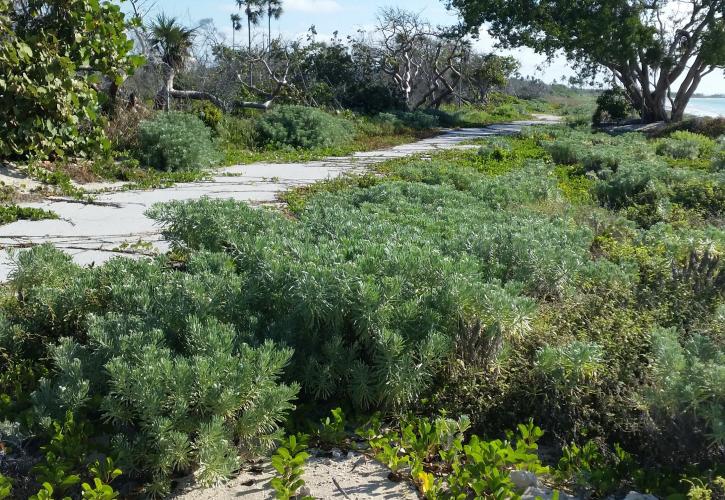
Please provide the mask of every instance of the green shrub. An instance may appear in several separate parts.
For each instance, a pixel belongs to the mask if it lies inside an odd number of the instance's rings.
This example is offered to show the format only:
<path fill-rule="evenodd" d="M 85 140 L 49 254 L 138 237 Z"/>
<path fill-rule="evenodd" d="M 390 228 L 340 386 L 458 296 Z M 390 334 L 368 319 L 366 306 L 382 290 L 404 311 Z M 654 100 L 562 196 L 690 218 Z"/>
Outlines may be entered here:
<path fill-rule="evenodd" d="M 119 6 L 109 2 L 88 2 L 81 0 L 54 1 L 25 5 L 4 1 L 0 4 L 0 117 L 5 129 L 0 138 L 0 156 L 18 158 L 98 154 L 109 148 L 103 129 L 104 119 L 101 113 L 101 101 L 97 89 L 100 77 L 120 84 L 144 59 L 131 54 L 134 43 L 127 38 L 126 22 Z"/>
<path fill-rule="evenodd" d="M 423 111 L 418 110 L 411 112 L 398 112 L 396 115 L 404 125 L 412 129 L 421 130 L 431 129 L 437 127 L 439 123 L 439 117 L 440 116 Z"/>
<path fill-rule="evenodd" d="M 238 467 L 238 453 L 252 455 L 271 449 L 298 389 L 296 385 L 283 385 L 277 381 L 293 352 L 265 341 L 252 345 L 248 333 L 229 324 L 239 303 L 232 305 L 232 289 L 241 285 L 230 273 L 228 259 L 207 255 L 189 261 L 189 274 L 165 270 L 163 264 L 119 259 L 97 269 L 83 269 L 72 264 L 67 256 L 49 247 L 37 247 L 21 256 L 21 266 L 14 277 L 13 286 L 23 290 L 21 305 L 24 314 L 13 320 L 21 330 L 44 332 L 28 355 L 49 359 L 49 373 L 41 379 L 32 395 L 32 411 L 41 429 L 69 412 L 98 424 L 96 438 L 111 439 L 111 447 L 123 470 L 160 492 L 168 488 L 171 474 L 194 472 L 200 484 L 212 485 L 230 476 Z M 13 337 L 0 341 L 13 342 Z"/>
<path fill-rule="evenodd" d="M 715 148 L 715 141 L 705 136 L 687 131 L 675 131 L 668 138 L 661 139 L 657 147 L 657 154 L 668 156 L 677 159 L 687 159 L 710 158 Z"/>
<path fill-rule="evenodd" d="M 434 126 L 449 127 L 455 127 L 460 125 L 460 117 L 458 113 L 450 113 L 442 109 L 431 108 L 422 111 L 425 113 L 436 118 L 437 120 Z"/>
<path fill-rule="evenodd" d="M 595 125 L 612 121 L 617 122 L 622 120 L 633 114 L 634 110 L 626 93 L 623 89 L 617 88 L 605 90 L 596 100 L 597 107 L 593 116 L 592 120 Z"/>
<path fill-rule="evenodd" d="M 254 150 L 257 146 L 257 133 L 254 120 L 230 115 L 223 115 L 223 116 L 217 128 L 217 132 L 221 143 L 226 146 L 241 149 Z"/>
<path fill-rule="evenodd" d="M 507 159 L 512 153 L 512 147 L 509 141 L 492 139 L 482 146 L 478 151 L 479 155 L 488 160 L 501 161 Z"/>
<path fill-rule="evenodd" d="M 37 208 L 23 207 L 15 205 L 0 205 L 0 225 L 14 222 L 18 220 L 32 220 L 34 221 L 48 219 L 57 219 L 58 215 L 53 212 Z"/>
<path fill-rule="evenodd" d="M 681 422 L 700 427 L 714 446 L 722 446 L 725 441 L 725 362 L 725 353 L 721 346 L 702 336 L 695 335 L 682 345 L 674 329 L 658 329 L 652 333 L 653 385 L 647 392 L 647 399 L 655 416 L 663 425 L 667 426 Z"/>
<path fill-rule="evenodd" d="M 579 149 L 583 146 L 580 142 L 569 140 L 564 140 L 560 139 L 546 144 L 546 148 L 551 155 L 554 162 L 560 165 L 571 165 L 575 164 L 579 161 L 580 155 Z"/>
<path fill-rule="evenodd" d="M 213 104 L 207 101 L 194 101 L 192 105 L 192 112 L 208 127 L 215 131 L 217 130 L 222 120 L 223 116 L 223 111 Z"/>
<path fill-rule="evenodd" d="M 310 149 L 331 147 L 340 145 L 352 139 L 354 134 L 352 125 L 347 121 L 330 115 L 319 109 L 300 106 L 281 106 L 275 108 L 258 119 L 256 126 L 259 139 L 263 146 L 282 149 L 289 148 Z"/>
<path fill-rule="evenodd" d="M 143 164 L 161 170 L 171 171 L 186 170 L 194 170 L 212 166 L 220 161 L 220 154 L 216 149 L 211 136 L 211 130 L 196 116 L 180 112 L 159 113 L 150 120 L 142 122 L 139 129 L 139 159 Z"/>
<path fill-rule="evenodd" d="M 715 150 L 714 155 L 712 161 L 712 171 L 725 171 L 725 136 L 723 136 L 718 140 L 718 144 Z"/>

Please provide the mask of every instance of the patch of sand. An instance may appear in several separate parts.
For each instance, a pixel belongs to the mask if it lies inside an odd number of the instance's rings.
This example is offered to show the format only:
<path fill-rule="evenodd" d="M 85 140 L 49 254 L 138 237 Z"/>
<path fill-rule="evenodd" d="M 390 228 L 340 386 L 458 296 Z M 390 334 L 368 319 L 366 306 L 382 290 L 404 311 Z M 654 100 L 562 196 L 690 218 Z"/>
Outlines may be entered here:
<path fill-rule="evenodd" d="M 388 470 L 381 464 L 370 459 L 363 455 L 352 452 L 340 458 L 311 457 L 304 467 L 304 479 L 310 495 L 318 499 L 414 499 L 418 498 L 415 488 L 407 482 L 394 482 L 388 479 Z M 251 500 L 274 499 L 274 491 L 269 485 L 269 481 L 275 475 L 271 465 L 267 464 L 259 474 L 245 471 L 228 483 L 219 487 L 203 489 L 194 486 L 192 479 L 186 479 L 171 498 L 179 500 L 228 500 L 240 498 Z"/>

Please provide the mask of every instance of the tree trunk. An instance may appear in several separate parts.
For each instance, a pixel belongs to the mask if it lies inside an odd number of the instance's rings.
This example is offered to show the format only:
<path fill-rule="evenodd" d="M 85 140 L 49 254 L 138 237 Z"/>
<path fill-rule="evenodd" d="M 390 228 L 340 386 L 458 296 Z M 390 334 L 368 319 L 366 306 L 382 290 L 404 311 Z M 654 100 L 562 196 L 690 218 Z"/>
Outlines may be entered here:
<path fill-rule="evenodd" d="M 155 108 L 166 111 L 170 111 L 170 99 L 172 95 L 175 76 L 175 70 L 170 66 L 164 63 L 163 67 L 164 75 L 164 82 L 161 89 L 158 92 L 155 98 Z"/>
<path fill-rule="evenodd" d="M 248 55 L 246 56 L 250 58 L 249 68 L 248 66 L 249 74 L 249 85 L 253 87 L 253 66 L 251 60 L 252 37 L 251 26 L 251 18 L 248 13 Z"/>
<path fill-rule="evenodd" d="M 205 100 L 209 101 L 222 110 L 226 109 L 224 102 L 214 95 L 207 92 L 202 91 L 188 90 L 181 90 L 173 89 L 169 92 L 170 97 L 186 99 L 199 100 Z"/>

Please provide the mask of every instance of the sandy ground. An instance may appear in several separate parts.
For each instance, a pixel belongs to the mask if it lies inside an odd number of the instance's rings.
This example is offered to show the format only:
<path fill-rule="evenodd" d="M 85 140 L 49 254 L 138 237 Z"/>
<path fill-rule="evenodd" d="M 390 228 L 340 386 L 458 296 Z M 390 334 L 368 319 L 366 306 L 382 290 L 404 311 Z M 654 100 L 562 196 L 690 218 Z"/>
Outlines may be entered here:
<path fill-rule="evenodd" d="M 212 181 L 177 184 L 169 188 L 140 191 L 112 191 L 99 194 L 91 205 L 72 200 L 52 199 L 22 205 L 51 210 L 59 215 L 59 220 L 20 221 L 0 227 L 0 282 L 6 281 L 14 268 L 13 250 L 50 242 L 71 255 L 76 263 L 83 265 L 100 264 L 116 256 L 144 256 L 150 253 L 168 251 L 168 244 L 163 240 L 159 227 L 144 214 L 154 204 L 179 200 L 192 200 L 201 198 L 234 199 L 255 205 L 275 203 L 278 193 L 296 186 L 304 185 L 350 173 L 364 172 L 367 166 L 396 158 L 448 149 L 466 147 L 461 144 L 475 138 L 517 133 L 523 126 L 554 122 L 558 117 L 543 115 L 536 117 L 538 121 L 523 121 L 480 128 L 449 130 L 435 137 L 387 149 L 354 154 L 347 157 L 336 157 L 304 163 L 282 164 L 259 163 L 222 168 L 212 171 Z M 93 184 L 93 189 L 98 190 L 116 185 Z"/>
<path fill-rule="evenodd" d="M 312 457 L 305 466 L 304 479 L 310 495 L 318 499 L 416 499 L 418 496 L 413 486 L 406 482 L 393 482 L 388 479 L 388 471 L 383 465 L 368 459 L 362 455 L 351 453 L 339 459 L 332 458 Z M 195 488 L 192 482 L 182 485 L 172 497 L 178 500 L 223 500 L 241 498 L 252 500 L 258 500 L 274 498 L 274 492 L 268 484 L 273 475 L 273 469 L 268 464 L 261 473 L 242 472 L 239 476 L 223 486 L 205 489 Z"/>

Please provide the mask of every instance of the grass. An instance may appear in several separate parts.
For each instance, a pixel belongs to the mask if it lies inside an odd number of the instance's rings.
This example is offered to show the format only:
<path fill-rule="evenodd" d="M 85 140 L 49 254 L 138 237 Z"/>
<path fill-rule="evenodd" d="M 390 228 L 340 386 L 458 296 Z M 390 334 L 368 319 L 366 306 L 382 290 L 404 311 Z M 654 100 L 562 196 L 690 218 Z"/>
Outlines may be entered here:
<path fill-rule="evenodd" d="M 136 161 L 119 161 L 107 160 L 93 163 L 90 167 L 90 172 L 98 179 L 124 182 L 128 183 L 122 188 L 127 190 L 167 188 L 179 183 L 195 182 L 210 179 L 210 172 L 206 170 L 162 171 L 141 167 Z"/>
<path fill-rule="evenodd" d="M 225 150 L 225 165 L 247 164 L 260 162 L 275 163 L 298 163 L 319 160 L 329 157 L 336 157 L 347 156 L 353 153 L 383 149 L 412 142 L 437 135 L 438 130 L 425 130 L 421 131 L 411 131 L 399 134 L 380 136 L 358 136 L 355 140 L 341 146 L 324 148 L 306 149 L 266 150 L 260 149 L 254 150 L 237 148 L 233 145 L 228 145 Z"/>
<path fill-rule="evenodd" d="M 34 221 L 50 219 L 58 219 L 58 215 L 56 213 L 42 209 L 37 208 L 23 207 L 16 205 L 0 205 L 0 225 L 7 224 L 20 220 L 29 220 Z"/>

